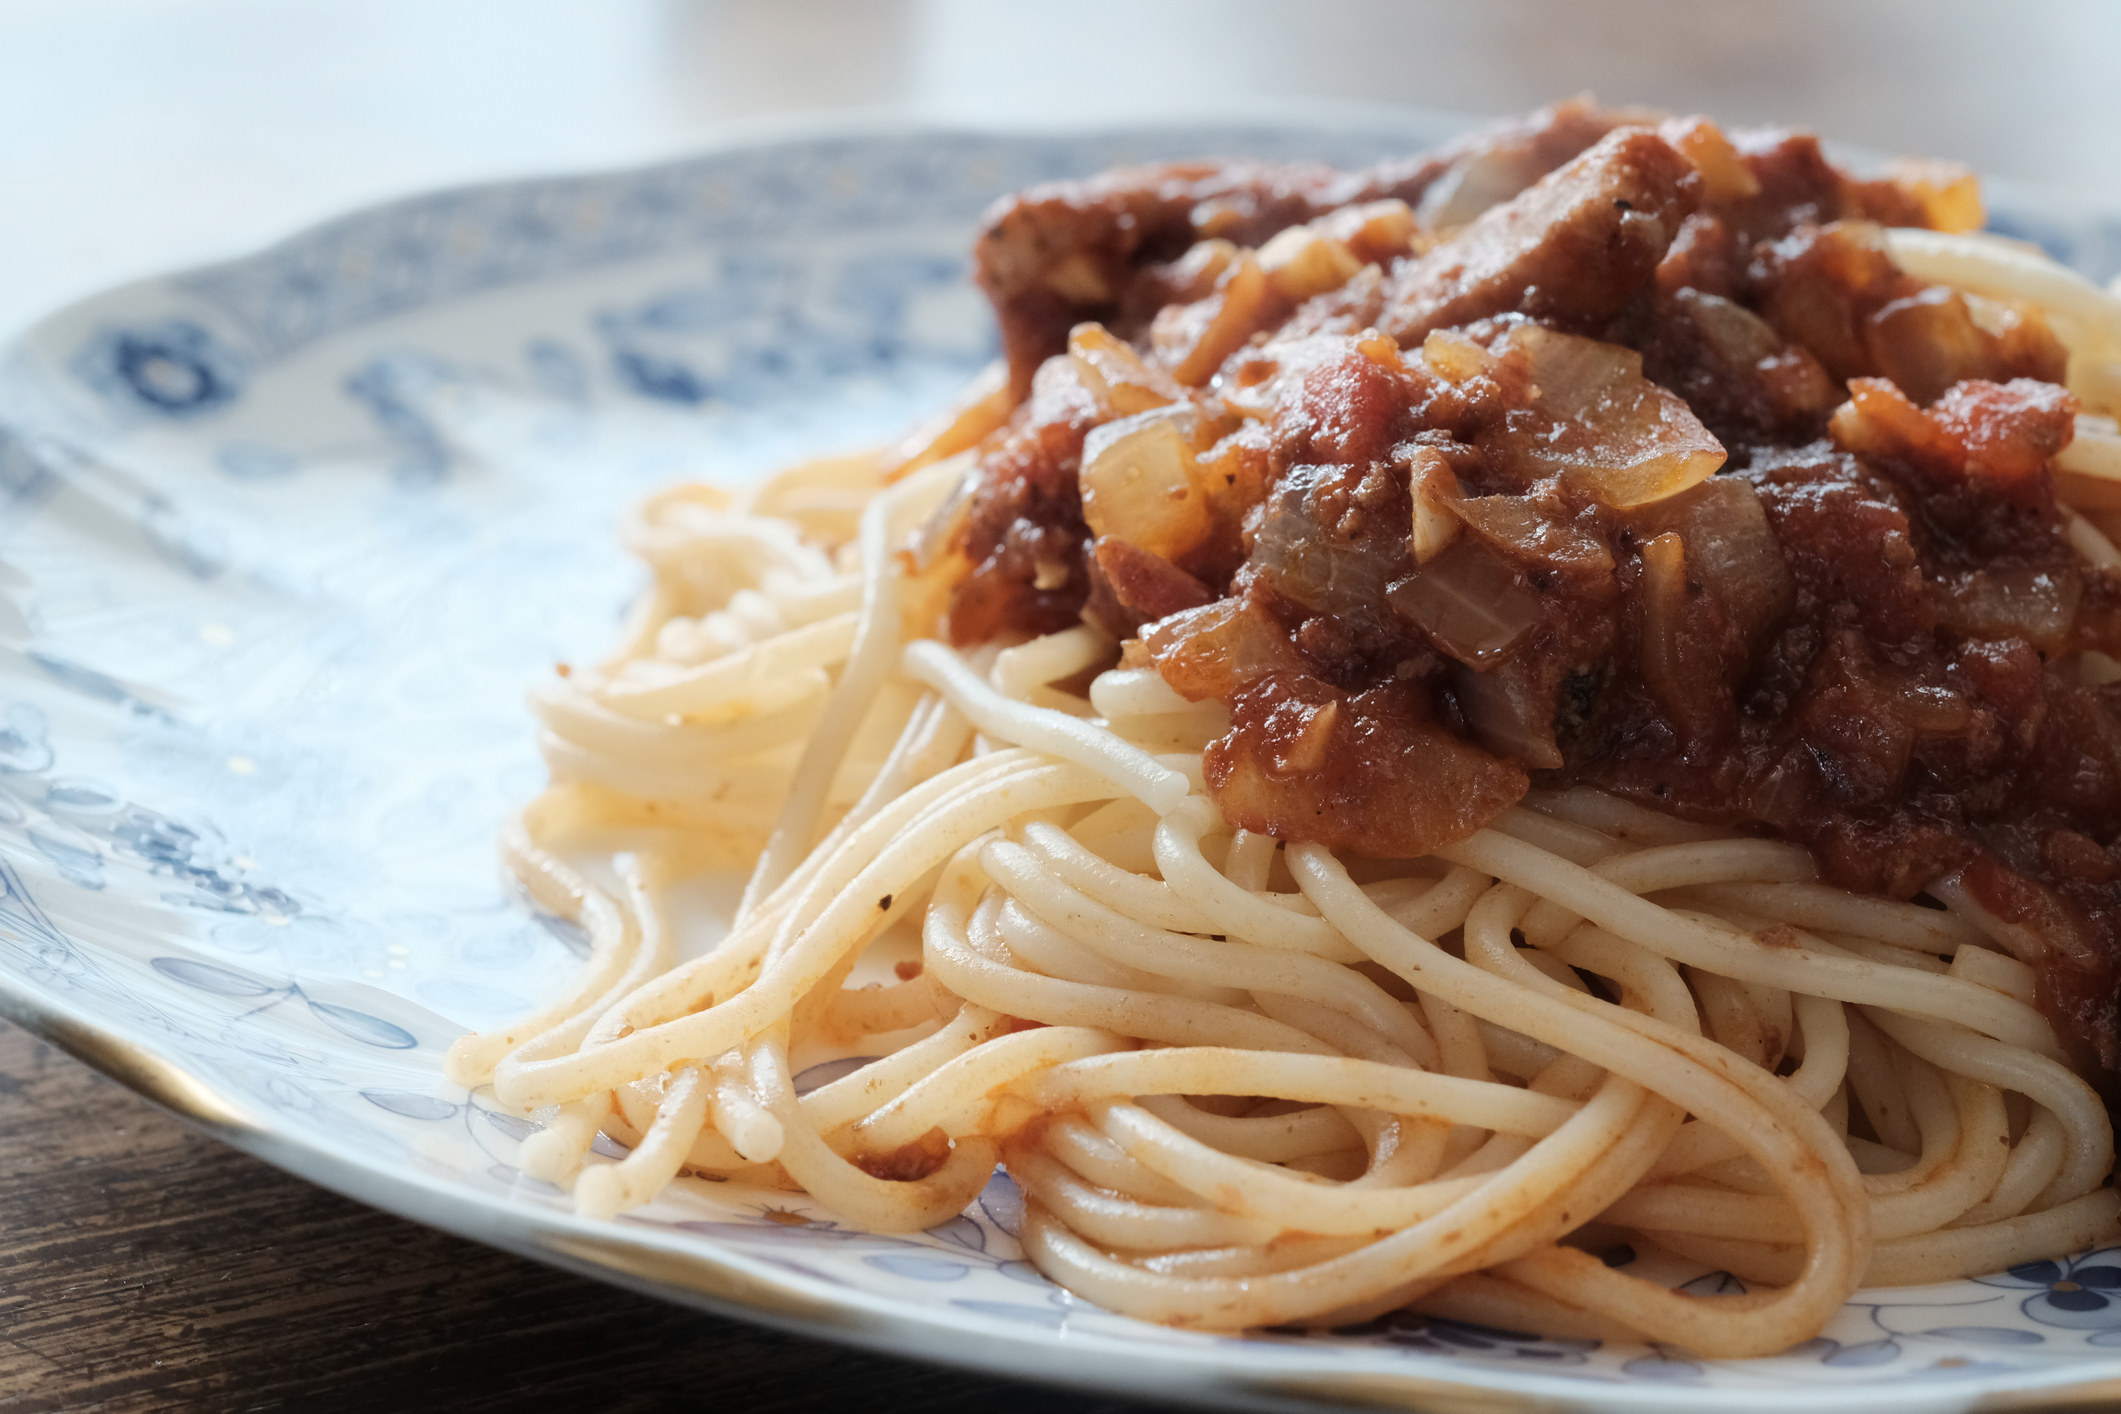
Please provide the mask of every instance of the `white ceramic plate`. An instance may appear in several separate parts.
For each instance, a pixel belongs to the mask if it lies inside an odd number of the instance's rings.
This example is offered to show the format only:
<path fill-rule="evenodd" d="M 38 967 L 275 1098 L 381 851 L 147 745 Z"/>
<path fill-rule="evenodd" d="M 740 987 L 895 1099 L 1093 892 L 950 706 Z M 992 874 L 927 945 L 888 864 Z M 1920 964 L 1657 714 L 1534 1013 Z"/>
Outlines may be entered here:
<path fill-rule="evenodd" d="M 1985 1400 L 2121 1391 L 2121 1251 L 2090 1253 L 1973 1282 L 1860 1295 L 1819 1339 L 1774 1360 L 1704 1364 L 1676 1351 L 1555 1341 L 1408 1317 L 1333 1336 L 1226 1338 L 1165 1330 L 1102 1313 L 1041 1280 L 1015 1248 L 1016 1193 L 1000 1176 L 968 1213 L 918 1238 L 851 1232 L 807 1200 L 728 1190 L 593 1224 L 511 1164 L 524 1123 L 441 1081 L 439 1057 L 454 1034 L 522 1013 L 569 975 L 579 938 L 522 907 L 492 862 L 496 822 L 541 784 L 522 692 L 555 662 L 605 646 L 635 579 L 610 531 L 624 503 L 681 474 L 743 479 L 787 460 L 877 440 L 939 404 L 994 346 L 963 258 L 978 210 L 1000 192 L 1121 161 L 1210 153 L 1359 163 L 1434 141 L 1455 125 L 1413 114 L 1333 123 L 1040 135 L 876 129 L 741 147 L 668 167 L 446 192 L 351 216 L 249 258 L 120 289 L 46 319 L 0 355 L 0 1008 L 243 1149 L 377 1207 L 664 1296 L 897 1352 L 1015 1375 L 1223 1405 L 1495 1408 L 1958 1409 Z M 2104 277 L 2121 261 L 2121 227 L 2019 205 L 2000 221 Z"/>

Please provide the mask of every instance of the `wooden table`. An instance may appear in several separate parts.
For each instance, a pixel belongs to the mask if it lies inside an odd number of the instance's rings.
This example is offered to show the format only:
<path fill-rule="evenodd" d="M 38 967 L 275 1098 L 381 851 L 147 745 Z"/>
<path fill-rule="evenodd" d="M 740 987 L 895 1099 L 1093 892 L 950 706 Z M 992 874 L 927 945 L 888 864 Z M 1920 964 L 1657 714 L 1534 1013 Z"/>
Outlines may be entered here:
<path fill-rule="evenodd" d="M 1040 1389 L 883 1358 L 688 1311 L 510 1256 L 354 1204 L 192 1132 L 137 1096 L 13 1026 L 0 1026 L 0 1411 L 326 1410 L 595 1411 L 919 1411 L 923 1414 L 1148 1414 L 1147 1406 Z"/>

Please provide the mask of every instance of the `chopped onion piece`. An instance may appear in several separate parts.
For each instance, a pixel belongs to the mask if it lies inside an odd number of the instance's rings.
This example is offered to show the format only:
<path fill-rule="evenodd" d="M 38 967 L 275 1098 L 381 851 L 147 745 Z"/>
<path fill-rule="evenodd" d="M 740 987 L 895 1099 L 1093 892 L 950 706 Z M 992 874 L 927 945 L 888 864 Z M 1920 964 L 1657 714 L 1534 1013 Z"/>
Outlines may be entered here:
<path fill-rule="evenodd" d="M 1643 680 L 1668 707 L 1685 699 L 1681 659 L 1677 639 L 1681 618 L 1686 610 L 1687 563 L 1684 542 L 1676 532 L 1667 531 L 1652 538 L 1641 548 L 1643 620 L 1639 660 Z"/>
<path fill-rule="evenodd" d="M 1508 144 L 1485 147 L 1463 157 L 1424 190 L 1416 213 L 1422 226 L 1439 231 L 1464 226 L 1492 207 L 1513 198 L 1537 181 L 1542 173 L 1533 154 Z"/>
<path fill-rule="evenodd" d="M 1418 225 L 1413 212 L 1405 202 L 1395 197 L 1343 208 L 1316 219 L 1312 227 L 1345 246 L 1358 261 L 1384 264 L 1394 257 L 1408 252 L 1416 237 Z"/>
<path fill-rule="evenodd" d="M 1498 755 L 1533 769 L 1557 769 L 1565 764 L 1554 730 L 1555 704 L 1551 696 L 1525 691 L 1527 684 L 1516 679 L 1507 668 L 1489 674 L 1461 667 L 1452 679 L 1462 711 L 1483 745 Z"/>
<path fill-rule="evenodd" d="M 1457 383 L 1473 377 L 1494 372 L 1496 361 L 1488 350 L 1456 330 L 1438 330 L 1429 334 L 1423 342 L 1422 358 L 1432 371 L 1448 382 Z"/>
<path fill-rule="evenodd" d="M 2022 638 L 2044 652 L 2060 652 L 2067 647 L 2082 588 L 2081 578 L 2072 570 L 2018 569 L 1997 568 L 1964 572 L 1936 582 L 1945 602 L 1945 616 L 1951 626 L 1970 637 L 1989 639 Z"/>
<path fill-rule="evenodd" d="M 1134 349 L 1095 322 L 1077 325 L 1069 337 L 1069 350 L 1079 365 L 1083 382 L 1120 416 L 1130 416 L 1172 404 L 1183 398 L 1183 392 L 1169 374 L 1149 368 Z"/>
<path fill-rule="evenodd" d="M 1230 697 L 1247 682 L 1274 673 L 1303 673 L 1309 668 L 1290 641 L 1288 632 L 1257 606 L 1240 599 L 1226 599 L 1177 613 L 1145 627 L 1141 641 L 1147 654 L 1168 684 L 1191 701 Z"/>
<path fill-rule="evenodd" d="M 1715 595 L 1745 635 L 1757 634 L 1781 618 L 1794 600 L 1795 582 L 1758 495 L 1751 483 L 1735 477 L 1713 477 L 1687 492 L 1640 511 L 1630 522 L 1645 536 L 1675 531 L 1684 543 L 1689 571 Z"/>
<path fill-rule="evenodd" d="M 1708 201 L 1720 204 L 1746 201 L 1758 195 L 1761 184 L 1721 130 L 1705 118 L 1693 117 L 1667 121 L 1659 129 L 1660 135 L 1691 161 L 1703 179 L 1703 194 Z"/>
<path fill-rule="evenodd" d="M 1512 449 L 1533 466 L 1579 486 L 1609 508 L 1628 510 L 1679 493 L 1711 476 L 1726 460 L 1725 450 L 1680 398 L 1642 376 L 1640 355 L 1618 346 L 1525 324 L 1513 327 L 1494 351 L 1528 358 L 1535 409 L 1557 425 L 1549 436 L 1524 438 Z"/>
<path fill-rule="evenodd" d="M 1278 293 L 1295 302 L 1340 288 L 1364 265 L 1342 243 L 1309 226 L 1296 226 L 1281 231 L 1257 251 L 1259 267 Z"/>
<path fill-rule="evenodd" d="M 1515 569 L 1499 555 L 1476 541 L 1466 541 L 1448 550 L 1416 574 L 1389 587 L 1387 598 L 1396 610 L 1421 628 L 1442 652 L 1476 669 L 1498 662 L 1541 616 L 1540 596 L 1523 583 Z"/>
<path fill-rule="evenodd" d="M 1307 712 L 1302 725 L 1293 736 L 1275 751 L 1273 765 L 1284 775 L 1315 771 L 1323 766 L 1342 715 L 1338 700 L 1329 700 Z"/>
<path fill-rule="evenodd" d="M 1534 505 L 1527 498 L 1504 495 L 1464 498 L 1451 509 L 1468 528 L 1520 559 L 1569 572 L 1608 573 L 1615 567 L 1610 552 L 1601 541 Z"/>
<path fill-rule="evenodd" d="M 1219 279 L 1216 292 L 1194 306 L 1166 307 L 1152 324 L 1152 340 L 1172 365 L 1172 374 L 1179 383 L 1193 388 L 1205 385 L 1224 361 L 1240 348 L 1265 319 L 1272 290 L 1256 258 L 1248 253 L 1239 256 Z"/>
<path fill-rule="evenodd" d="M 1901 157 L 1887 164 L 1885 179 L 1918 204 L 1931 230 L 1954 234 L 1980 231 L 1987 223 L 1979 182 L 1972 170 L 1963 164 L 1943 160 Z"/>
<path fill-rule="evenodd" d="M 2093 686 L 2102 686 L 2121 681 L 2121 661 L 2098 650 L 2085 650 L 2079 657 L 2079 679 Z"/>
<path fill-rule="evenodd" d="M 1461 497 L 1458 481 L 1447 460 L 1434 447 L 1416 447 L 1410 463 L 1410 487 L 1412 503 L 1410 547 L 1417 564 L 1427 565 L 1454 542 L 1464 526 L 1454 508 Z"/>
<path fill-rule="evenodd" d="M 1080 482 L 1084 517 L 1095 534 L 1121 537 L 1153 555 L 1173 561 L 1202 542 L 1212 530 L 1213 518 L 1196 464 L 1194 446 L 1199 417 L 1189 406 L 1149 411 L 1092 429 L 1085 441 Z"/>

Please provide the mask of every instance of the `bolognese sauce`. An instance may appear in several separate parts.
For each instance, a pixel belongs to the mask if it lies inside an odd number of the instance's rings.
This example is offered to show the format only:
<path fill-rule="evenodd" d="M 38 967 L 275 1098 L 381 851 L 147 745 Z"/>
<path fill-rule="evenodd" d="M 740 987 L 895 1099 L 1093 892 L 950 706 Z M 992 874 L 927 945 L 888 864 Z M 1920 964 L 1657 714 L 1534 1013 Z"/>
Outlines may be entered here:
<path fill-rule="evenodd" d="M 2099 654 L 2121 655 L 2121 578 L 2074 553 L 2050 466 L 2075 429 L 2063 347 L 2036 312 L 1915 280 L 1889 258 L 1882 226 L 1969 230 L 1982 220 L 1970 177 L 1932 164 L 1861 181 L 1827 161 L 1814 138 L 1568 104 L 1422 159 L 1362 172 L 1205 165 L 1141 170 L 1026 192 L 990 214 L 976 260 L 1001 320 L 1018 410 L 981 448 L 951 542 L 967 563 L 948 620 L 958 643 L 1050 632 L 1088 618 L 1190 699 L 1227 702 L 1231 726 L 1204 757 L 1209 788 L 1233 825 L 1378 856 L 1416 857 L 1485 825 L 1536 787 L 1589 783 L 1677 815 L 1803 842 L 1832 883 L 1900 898 L 1954 888 L 1990 914 L 2037 970 L 2041 1005 L 2086 1069 L 2121 1074 L 2121 687 L 2099 682 Z"/>

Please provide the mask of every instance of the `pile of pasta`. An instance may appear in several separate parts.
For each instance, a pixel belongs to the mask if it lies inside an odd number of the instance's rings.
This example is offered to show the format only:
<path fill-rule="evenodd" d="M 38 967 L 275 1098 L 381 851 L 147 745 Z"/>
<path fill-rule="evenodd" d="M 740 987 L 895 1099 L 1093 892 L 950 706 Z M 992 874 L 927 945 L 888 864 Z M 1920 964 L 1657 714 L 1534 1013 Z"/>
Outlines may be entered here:
<path fill-rule="evenodd" d="M 1105 1307 L 1149 1320 L 1210 1329 L 1356 1321 L 1399 1307 L 1545 1334 L 1665 1341 L 1710 1356 L 1768 1355 L 1815 1335 L 1855 1289 L 1980 1274 L 2096 1241 L 2121 1215 L 2106 1108 L 2067 1064 L 2000 923 L 1944 881 L 1929 905 L 1861 897 L 1824 885 L 1801 847 L 1725 835 L 1589 791 L 1542 793 L 1431 859 L 1377 862 L 1229 828 L 1204 790 L 1199 753 L 1228 723 L 1220 703 L 1189 703 L 1091 627 L 961 652 L 931 637 L 954 578 L 951 558 L 918 548 L 964 478 L 968 445 L 998 413 L 990 395 L 910 457 L 856 457 L 798 467 L 742 494 L 684 484 L 650 499 L 624 529 L 654 580 L 611 661 L 567 674 L 532 698 L 553 783 L 505 831 L 504 856 L 537 904 L 585 926 L 593 949 L 579 980 L 535 1017 L 457 1043 L 449 1073 L 544 1122 L 522 1159 L 597 1216 L 644 1204 L 684 1173 L 801 1190 L 846 1223 L 881 1232 L 917 1232 L 961 1212 L 1003 1164 L 1027 1197 L 1020 1241 L 1042 1273 Z M 2071 383 L 2089 407 L 2121 403 L 2121 303 L 2040 257 L 1991 238 L 1893 232 L 1893 255 L 1916 277 L 2040 306 L 2073 349 Z M 2060 471 L 2074 542 L 2089 561 L 2121 567 L 2121 433 L 2089 414 Z M 709 949 L 677 946 L 671 893 L 697 876 L 750 872 L 728 933 Z M 1742 1294 L 1686 1295 L 1605 1263 L 1598 1251 L 1623 1239 L 1740 1276 Z M 803 1095 L 792 1077 L 818 1058 L 879 1057 Z M 615 1162 L 591 1154 L 599 1133 L 625 1147 Z"/>

